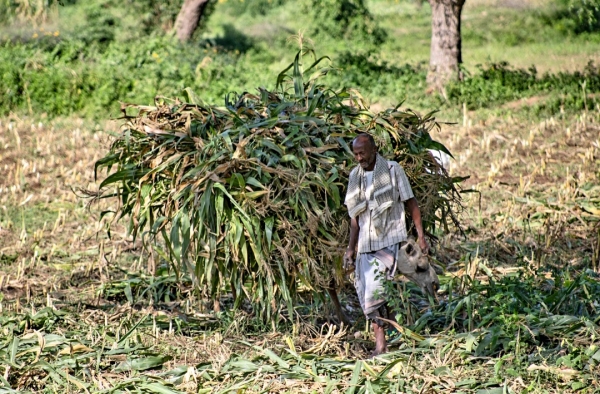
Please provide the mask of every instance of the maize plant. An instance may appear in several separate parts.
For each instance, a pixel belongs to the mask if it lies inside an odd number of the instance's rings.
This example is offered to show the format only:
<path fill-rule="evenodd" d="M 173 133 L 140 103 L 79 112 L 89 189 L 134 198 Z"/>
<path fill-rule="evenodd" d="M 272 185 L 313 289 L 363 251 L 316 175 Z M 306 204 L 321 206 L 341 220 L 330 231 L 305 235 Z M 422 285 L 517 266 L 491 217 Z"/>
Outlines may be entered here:
<path fill-rule="evenodd" d="M 119 137 L 114 140 L 107 155 L 96 163 L 96 169 L 106 169 L 108 175 L 101 182 L 97 198 L 118 198 L 120 202 L 116 218 L 127 218 L 132 236 L 142 236 L 178 273 L 189 272 L 201 293 L 216 299 L 225 291 L 233 293 L 236 307 L 244 299 L 249 300 L 258 315 L 267 319 L 278 315 L 285 304 L 291 317 L 299 286 L 318 291 L 328 286 L 332 278 L 341 279 L 341 256 L 348 234 L 347 212 L 343 203 L 349 170 L 354 166 L 350 144 L 358 132 L 373 133 L 383 155 L 401 162 L 412 183 L 416 198 L 421 206 L 425 228 L 432 233 L 434 226 L 459 225 L 456 212 L 460 205 L 459 178 L 450 178 L 426 149 L 448 150 L 430 138 L 430 131 L 440 127 L 431 113 L 423 116 L 396 108 L 373 114 L 358 92 L 348 89 L 335 91 L 323 84 L 319 78 L 331 70 L 328 57 L 317 59 L 311 50 L 300 50 L 292 64 L 278 75 L 274 92 L 259 87 L 257 93 L 230 94 L 225 99 L 225 108 L 205 104 L 189 90 L 184 91 L 185 101 L 158 99 L 155 106 L 123 105 L 127 120 Z M 310 52 L 314 62 L 304 71 L 302 63 Z"/>

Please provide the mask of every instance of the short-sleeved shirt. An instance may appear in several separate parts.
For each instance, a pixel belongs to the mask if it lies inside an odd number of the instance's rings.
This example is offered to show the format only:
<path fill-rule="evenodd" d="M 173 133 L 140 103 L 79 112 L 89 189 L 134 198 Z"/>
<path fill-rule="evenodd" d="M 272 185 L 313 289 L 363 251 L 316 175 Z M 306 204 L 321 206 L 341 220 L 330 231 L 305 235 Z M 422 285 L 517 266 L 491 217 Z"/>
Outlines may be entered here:
<path fill-rule="evenodd" d="M 373 187 L 372 176 L 373 172 L 364 172 L 364 177 L 360 187 L 364 187 L 365 196 L 368 204 L 367 209 L 358 216 L 359 231 L 358 240 L 358 253 L 366 253 L 379 250 L 403 241 L 407 240 L 407 234 L 405 218 L 404 201 L 414 197 L 414 195 L 407 177 L 402 167 L 396 162 L 392 161 L 388 161 L 388 165 L 393 186 L 393 192 L 396 203 L 389 208 L 388 213 L 388 227 L 389 231 L 384 234 L 376 235 L 375 230 L 371 224 L 371 211 L 377 203 L 375 199 L 370 199 Z"/>

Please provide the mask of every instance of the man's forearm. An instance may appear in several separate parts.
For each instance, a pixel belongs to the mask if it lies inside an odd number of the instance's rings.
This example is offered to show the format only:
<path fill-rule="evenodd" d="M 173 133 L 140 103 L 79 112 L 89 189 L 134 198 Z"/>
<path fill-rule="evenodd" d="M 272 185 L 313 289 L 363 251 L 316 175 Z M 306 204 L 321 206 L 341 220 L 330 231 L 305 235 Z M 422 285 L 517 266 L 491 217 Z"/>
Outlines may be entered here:
<path fill-rule="evenodd" d="M 406 205 L 413 221 L 415 225 L 417 232 L 419 238 L 423 238 L 424 234 L 422 225 L 420 209 L 417 202 L 414 197 L 406 201 Z"/>
<path fill-rule="evenodd" d="M 358 222 L 356 218 L 352 218 L 351 220 L 350 233 L 350 238 L 349 242 L 348 249 L 354 251 L 356 247 L 357 241 L 358 243 L 359 226 Z"/>

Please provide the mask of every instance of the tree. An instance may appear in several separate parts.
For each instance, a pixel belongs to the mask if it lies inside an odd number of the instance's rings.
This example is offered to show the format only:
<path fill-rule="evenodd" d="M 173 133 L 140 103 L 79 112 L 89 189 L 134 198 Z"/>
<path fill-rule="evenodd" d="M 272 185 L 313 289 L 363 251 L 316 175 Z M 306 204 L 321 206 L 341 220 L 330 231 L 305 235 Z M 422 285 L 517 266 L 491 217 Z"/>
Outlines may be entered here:
<path fill-rule="evenodd" d="M 453 79 L 460 79 L 460 73 L 459 66 L 462 62 L 461 45 L 461 13 L 465 0 L 429 0 L 432 11 L 432 31 L 430 61 L 430 66 L 427 81 L 431 89 L 440 89 L 448 82 Z"/>
<path fill-rule="evenodd" d="M 176 34 L 181 43 L 189 40 L 198 26 L 201 18 L 205 13 L 210 0 L 185 0 L 177 17 L 175 23 Z"/>

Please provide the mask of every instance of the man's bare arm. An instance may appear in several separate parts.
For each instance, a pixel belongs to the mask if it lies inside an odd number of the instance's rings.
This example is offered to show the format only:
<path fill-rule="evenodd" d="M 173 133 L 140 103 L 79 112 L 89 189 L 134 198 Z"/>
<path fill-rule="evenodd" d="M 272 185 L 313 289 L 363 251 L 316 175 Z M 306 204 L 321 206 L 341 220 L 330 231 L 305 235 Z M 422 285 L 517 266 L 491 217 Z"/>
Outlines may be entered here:
<path fill-rule="evenodd" d="M 348 247 L 344 255 L 344 268 L 348 270 L 354 265 L 354 254 L 358 240 L 358 236 L 360 227 L 356 218 L 351 218 L 350 234 L 350 238 Z"/>
<path fill-rule="evenodd" d="M 417 231 L 418 237 L 418 241 L 423 253 L 427 254 L 429 250 L 429 247 L 426 242 L 422 225 L 420 208 L 419 207 L 416 199 L 413 197 L 405 202 L 407 209 L 415 225 Z"/>
<path fill-rule="evenodd" d="M 356 247 L 356 245 L 358 241 L 359 228 L 358 220 L 355 218 L 351 218 L 350 237 L 348 248 L 350 250 L 354 251 Z"/>

